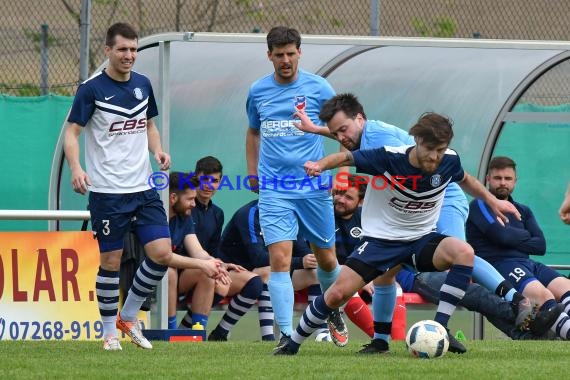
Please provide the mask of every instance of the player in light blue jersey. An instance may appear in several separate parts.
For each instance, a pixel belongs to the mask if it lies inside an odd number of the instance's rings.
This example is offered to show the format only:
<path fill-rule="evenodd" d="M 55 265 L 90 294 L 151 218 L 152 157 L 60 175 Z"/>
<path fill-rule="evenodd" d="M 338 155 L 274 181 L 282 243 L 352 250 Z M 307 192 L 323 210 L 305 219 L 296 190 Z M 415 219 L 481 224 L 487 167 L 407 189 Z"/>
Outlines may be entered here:
<path fill-rule="evenodd" d="M 275 71 L 251 84 L 246 104 L 249 126 L 246 137 L 246 154 L 248 174 L 252 188 L 259 191 L 259 204 L 260 222 L 266 244 L 269 250 L 271 271 L 268 285 L 276 320 L 281 332 L 280 347 L 287 342 L 292 332 L 293 304 L 294 300 L 293 287 L 289 273 L 292 255 L 292 245 L 299 232 L 309 242 L 318 262 L 317 274 L 323 289 L 327 289 L 336 278 L 340 270 L 335 255 L 335 232 L 332 199 L 328 190 L 331 186 L 326 181 L 321 184 L 322 178 L 307 176 L 303 169 L 303 163 L 308 160 L 316 160 L 324 155 L 323 136 L 302 132 L 295 127 L 294 112 L 301 110 L 316 124 L 322 104 L 334 95 L 334 91 L 325 79 L 297 68 L 301 52 L 301 39 L 298 30 L 280 26 L 271 29 L 267 36 L 268 58 L 273 64 Z M 329 324 L 334 336 L 334 331 L 347 331 L 338 311 L 331 316 Z"/>
<path fill-rule="evenodd" d="M 324 104 L 319 117 L 328 127 L 315 126 L 301 111 L 297 115 L 302 122 L 295 124 L 302 130 L 327 136 L 339 141 L 345 149 L 352 151 L 358 149 L 371 149 L 384 146 L 397 147 L 407 145 L 414 145 L 414 138 L 405 131 L 382 121 L 368 120 L 361 104 L 352 93 L 336 95 Z M 375 325 L 374 339 L 359 352 L 364 353 L 379 353 L 387 351 L 390 334 L 393 311 L 396 301 L 396 287 L 392 276 L 382 276 L 374 281 L 373 310 Z M 445 190 L 441 211 L 437 220 L 437 233 L 465 240 L 465 226 L 469 209 L 466 197 L 457 183 L 450 183 Z M 531 304 L 519 293 L 486 261 L 476 256 L 473 271 L 473 279 L 484 286 L 507 300 L 512 301 L 517 314 L 517 321 L 522 324 L 531 312 Z M 375 190 L 372 186 L 368 186 L 367 195 Z"/>

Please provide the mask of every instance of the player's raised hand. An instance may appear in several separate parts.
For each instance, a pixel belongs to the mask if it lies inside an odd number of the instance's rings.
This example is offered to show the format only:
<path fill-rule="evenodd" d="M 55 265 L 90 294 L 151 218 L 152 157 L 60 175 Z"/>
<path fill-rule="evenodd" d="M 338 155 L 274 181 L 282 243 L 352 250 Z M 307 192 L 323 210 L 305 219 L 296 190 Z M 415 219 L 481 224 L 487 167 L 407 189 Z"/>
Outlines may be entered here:
<path fill-rule="evenodd" d="M 71 172 L 72 179 L 71 177 L 72 186 L 74 191 L 81 194 L 85 194 L 88 190 L 88 186 L 91 186 L 91 181 L 87 173 L 80 168 L 79 168 Z"/>
<path fill-rule="evenodd" d="M 322 127 L 315 125 L 307 115 L 304 110 L 298 110 L 292 115 L 300 120 L 300 122 L 293 122 L 294 125 L 300 130 L 304 132 L 313 133 L 317 134 L 320 130 Z"/>
<path fill-rule="evenodd" d="M 170 168 L 171 160 L 170 155 L 165 152 L 161 151 L 157 151 L 154 155 L 156 162 L 158 163 L 161 170 L 167 170 Z"/>
<path fill-rule="evenodd" d="M 308 176 L 320 176 L 322 170 L 318 162 L 308 161 L 304 163 L 304 169 Z"/>
<path fill-rule="evenodd" d="M 503 226 L 509 222 L 508 217 L 504 214 L 513 214 L 517 220 L 521 220 L 521 214 L 511 202 L 504 200 L 500 200 L 495 198 L 496 201 L 489 205 L 489 206 L 497 217 L 498 222 Z"/>

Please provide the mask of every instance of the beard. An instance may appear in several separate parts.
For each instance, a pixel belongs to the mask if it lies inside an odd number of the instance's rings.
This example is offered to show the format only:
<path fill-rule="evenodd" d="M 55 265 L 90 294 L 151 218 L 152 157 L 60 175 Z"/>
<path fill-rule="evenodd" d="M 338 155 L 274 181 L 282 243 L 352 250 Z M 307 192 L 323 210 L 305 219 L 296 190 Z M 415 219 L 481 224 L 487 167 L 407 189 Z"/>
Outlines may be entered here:
<path fill-rule="evenodd" d="M 437 160 L 432 160 L 426 157 L 422 158 L 419 154 L 418 150 L 417 149 L 415 150 L 416 158 L 420 171 L 424 174 L 429 175 L 435 173 L 437 170 L 441 162 L 441 159 Z"/>
<path fill-rule="evenodd" d="M 176 215 L 183 216 L 189 216 L 191 211 L 191 209 L 187 209 L 181 206 L 180 202 L 176 202 L 172 207 Z"/>
<path fill-rule="evenodd" d="M 344 140 L 340 142 L 347 150 L 352 151 L 359 149 L 359 146 L 354 141 L 347 139 Z"/>
<path fill-rule="evenodd" d="M 498 199 L 501 200 L 507 200 L 510 195 L 511 191 L 510 193 L 509 189 L 502 187 L 501 187 L 493 189 L 494 190 L 490 192 Z"/>
<path fill-rule="evenodd" d="M 343 206 L 342 206 L 340 210 L 335 204 L 334 211 L 335 216 L 341 217 L 341 218 L 352 214 L 356 212 L 356 208 L 352 209 L 349 209 Z"/>
<path fill-rule="evenodd" d="M 436 172 L 438 167 L 439 167 L 439 162 L 430 163 L 432 162 L 428 163 L 422 163 L 421 166 L 421 172 L 424 174 L 428 174 L 426 175 L 432 174 Z"/>

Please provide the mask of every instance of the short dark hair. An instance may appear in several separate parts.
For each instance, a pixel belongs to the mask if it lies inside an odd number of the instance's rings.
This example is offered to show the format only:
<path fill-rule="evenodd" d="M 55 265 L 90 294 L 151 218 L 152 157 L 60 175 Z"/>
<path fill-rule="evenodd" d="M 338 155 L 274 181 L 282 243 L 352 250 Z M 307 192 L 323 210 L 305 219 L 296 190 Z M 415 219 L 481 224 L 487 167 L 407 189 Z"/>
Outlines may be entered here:
<path fill-rule="evenodd" d="M 200 184 L 200 180 L 197 175 L 193 174 L 188 180 L 188 177 L 193 173 L 177 172 L 171 172 L 169 176 L 169 192 L 179 194 L 188 189 L 195 190 L 199 188 Z"/>
<path fill-rule="evenodd" d="M 353 188 L 357 190 L 359 199 L 360 200 L 364 199 L 365 194 L 367 187 L 368 180 L 368 176 L 360 174 L 356 175 L 351 173 L 347 173 L 346 178 L 346 184 L 344 181 L 336 185 L 332 190 L 332 195 L 339 194 L 344 194 L 349 189 Z M 362 180 L 363 177 L 366 177 L 367 179 L 364 183 Z"/>
<path fill-rule="evenodd" d="M 105 45 L 111 47 L 115 45 L 115 36 L 119 35 L 127 39 L 134 40 L 138 40 L 138 35 L 134 27 L 127 23 L 116 23 L 109 27 L 107 31 Z"/>
<path fill-rule="evenodd" d="M 328 123 L 334 116 L 337 112 L 342 111 L 350 118 L 355 118 L 359 112 L 366 120 L 366 116 L 362 105 L 354 94 L 348 93 L 339 94 L 326 101 L 323 105 L 320 112 L 319 117 L 323 122 Z"/>
<path fill-rule="evenodd" d="M 207 156 L 197 160 L 194 172 L 197 174 L 199 173 L 205 175 L 209 175 L 215 173 L 223 173 L 223 167 L 220 161 L 216 158 L 212 156 Z"/>
<path fill-rule="evenodd" d="M 358 189 L 358 193 L 359 197 L 360 200 L 364 199 L 365 194 L 367 187 L 367 183 L 363 183 L 362 181 L 358 181 L 358 187 L 357 184 L 357 180 L 356 182 L 357 177 L 362 177 L 362 175 L 349 174 L 347 178 L 347 180 L 349 183 L 349 187 L 356 188 Z"/>
<path fill-rule="evenodd" d="M 429 146 L 436 146 L 442 144 L 449 144 L 453 137 L 453 121 L 449 118 L 433 112 L 428 112 L 421 115 L 421 116 L 414 126 L 409 131 L 410 136 L 421 138 L 423 143 L 427 144 Z"/>
<path fill-rule="evenodd" d="M 273 51 L 273 47 L 279 47 L 294 43 L 297 49 L 299 49 L 301 45 L 301 38 L 300 34 L 296 29 L 288 27 L 282 26 L 276 26 L 271 29 L 267 35 L 267 44 L 269 52 Z"/>
<path fill-rule="evenodd" d="M 516 173 L 516 165 L 515 161 L 510 158 L 506 156 L 498 156 L 493 158 L 492 158 L 489 164 L 488 169 L 488 173 L 492 170 L 497 169 L 499 170 L 507 168 L 512 168 Z"/>

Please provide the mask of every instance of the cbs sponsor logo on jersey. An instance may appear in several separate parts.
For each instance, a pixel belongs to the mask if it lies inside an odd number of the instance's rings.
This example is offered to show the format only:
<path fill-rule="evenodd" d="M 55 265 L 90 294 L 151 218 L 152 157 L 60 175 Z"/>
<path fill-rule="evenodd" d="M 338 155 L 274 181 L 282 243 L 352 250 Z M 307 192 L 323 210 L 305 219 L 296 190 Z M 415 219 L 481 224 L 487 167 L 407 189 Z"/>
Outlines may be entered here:
<path fill-rule="evenodd" d="M 111 124 L 108 131 L 109 135 L 118 135 L 131 134 L 142 133 L 146 131 L 147 120 L 145 116 L 145 118 L 136 119 L 132 119 L 117 121 Z"/>
<path fill-rule="evenodd" d="M 438 205 L 436 201 L 423 201 L 404 199 L 400 199 L 396 197 L 392 197 L 389 202 L 390 206 L 401 211 L 413 213 L 423 212 L 427 212 L 431 210 Z"/>

